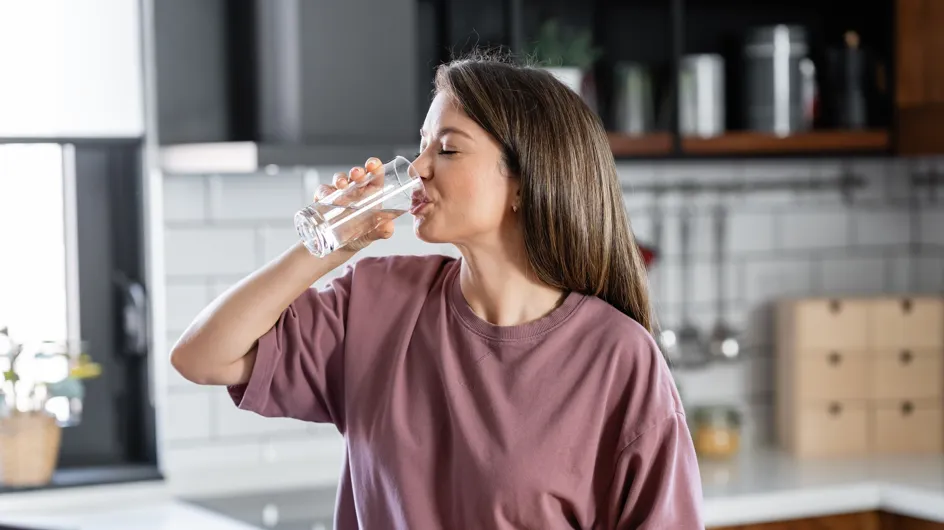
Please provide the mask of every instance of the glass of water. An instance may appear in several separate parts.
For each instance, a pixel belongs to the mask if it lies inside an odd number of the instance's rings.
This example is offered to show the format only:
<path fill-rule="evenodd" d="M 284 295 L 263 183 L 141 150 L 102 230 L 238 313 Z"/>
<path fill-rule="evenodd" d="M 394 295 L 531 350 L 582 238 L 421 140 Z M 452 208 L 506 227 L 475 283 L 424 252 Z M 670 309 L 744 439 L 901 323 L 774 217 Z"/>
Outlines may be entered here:
<path fill-rule="evenodd" d="M 414 203 L 422 200 L 423 193 L 422 180 L 410 161 L 400 155 L 366 175 L 367 179 L 355 184 L 352 180 L 347 188 L 340 189 L 297 212 L 294 221 L 296 229 L 306 248 L 315 256 L 324 257 L 376 229 L 384 222 L 395 219 L 410 210 Z"/>

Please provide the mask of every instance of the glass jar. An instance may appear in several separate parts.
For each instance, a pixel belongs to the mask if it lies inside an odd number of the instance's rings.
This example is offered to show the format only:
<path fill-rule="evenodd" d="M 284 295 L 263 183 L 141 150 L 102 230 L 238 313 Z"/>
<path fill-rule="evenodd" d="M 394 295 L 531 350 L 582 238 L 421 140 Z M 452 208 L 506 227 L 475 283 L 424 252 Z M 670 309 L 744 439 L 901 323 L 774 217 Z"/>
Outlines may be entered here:
<path fill-rule="evenodd" d="M 718 459 L 726 459 L 736 455 L 740 447 L 741 427 L 741 414 L 734 406 L 719 405 L 713 406 L 704 406 L 696 408 L 694 415 L 693 439 L 696 451 L 699 457 Z"/>

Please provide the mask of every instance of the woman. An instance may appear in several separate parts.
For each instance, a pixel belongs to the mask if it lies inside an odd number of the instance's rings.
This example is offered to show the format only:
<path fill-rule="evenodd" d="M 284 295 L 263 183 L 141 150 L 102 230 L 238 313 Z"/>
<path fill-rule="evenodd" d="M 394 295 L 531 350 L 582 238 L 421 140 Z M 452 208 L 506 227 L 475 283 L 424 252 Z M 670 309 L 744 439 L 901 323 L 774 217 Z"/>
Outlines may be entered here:
<path fill-rule="evenodd" d="M 672 377 L 653 340 L 645 272 L 626 215 L 612 155 L 599 120 L 577 95 L 542 70 L 481 58 L 453 62 L 437 70 L 435 95 L 422 128 L 420 151 L 414 163 L 423 180 L 425 194 L 414 201 L 414 232 L 422 241 L 454 244 L 463 256 L 458 260 L 442 256 L 363 258 L 321 292 L 308 287 L 351 257 L 359 248 L 346 248 L 319 260 L 297 245 L 229 290 L 201 313 L 173 349 L 171 362 L 184 377 L 199 384 L 227 385 L 236 405 L 266 416 L 334 423 L 345 437 L 347 451 L 336 507 L 336 528 L 483 529 L 618 528 L 701 529 L 701 490 L 695 454 Z M 334 176 L 337 188 L 364 179 L 365 167 Z M 393 234 L 388 222 L 358 245 Z M 373 170 L 380 162 L 371 158 L 365 170 Z"/>

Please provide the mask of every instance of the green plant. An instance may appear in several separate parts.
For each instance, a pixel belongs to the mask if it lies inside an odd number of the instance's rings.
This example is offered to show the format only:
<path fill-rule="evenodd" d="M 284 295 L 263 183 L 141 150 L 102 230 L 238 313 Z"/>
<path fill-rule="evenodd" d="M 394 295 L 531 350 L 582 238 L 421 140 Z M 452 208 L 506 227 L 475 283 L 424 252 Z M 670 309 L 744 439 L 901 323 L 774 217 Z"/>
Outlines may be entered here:
<path fill-rule="evenodd" d="M 89 355 L 81 351 L 85 344 L 78 347 L 67 342 L 48 341 L 29 347 L 14 342 L 5 328 L 0 328 L 0 416 L 8 413 L 49 411 L 46 406 L 53 398 L 63 398 L 81 410 L 81 403 L 84 398 L 84 380 L 98 377 L 101 373 L 101 366 L 93 361 Z M 60 424 L 66 426 L 77 422 L 77 416 L 64 419 L 60 418 Z"/>
<path fill-rule="evenodd" d="M 586 29 L 578 30 L 562 27 L 558 19 L 547 19 L 542 25 L 538 37 L 533 46 L 531 53 L 540 66 L 551 67 L 555 66 L 572 67 L 583 69 L 588 69 L 601 54 L 601 50 L 592 45 L 592 33 Z"/>

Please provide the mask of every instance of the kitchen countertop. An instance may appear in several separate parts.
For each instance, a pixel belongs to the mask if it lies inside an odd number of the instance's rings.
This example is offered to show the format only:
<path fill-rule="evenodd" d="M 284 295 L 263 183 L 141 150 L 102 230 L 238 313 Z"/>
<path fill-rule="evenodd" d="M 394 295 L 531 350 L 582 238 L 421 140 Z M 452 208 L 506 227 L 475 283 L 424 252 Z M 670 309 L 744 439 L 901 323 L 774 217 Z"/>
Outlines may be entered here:
<path fill-rule="evenodd" d="M 775 450 L 747 451 L 730 462 L 700 461 L 705 496 L 704 507 L 706 526 L 714 527 L 757 523 L 862 511 L 883 510 L 921 519 L 944 523 L 944 455 L 879 457 L 835 460 L 797 460 Z M 0 525 L 36 523 L 39 530 L 133 529 L 156 530 L 190 528 L 213 530 L 245 530 L 253 527 L 176 498 L 167 484 L 149 483 L 61 489 L 53 491 L 6 494 L 0 496 Z M 311 491 L 329 506 L 333 504 L 333 488 L 311 483 Z M 303 496 L 273 490 L 272 499 L 303 499 L 292 503 L 309 504 Z"/>
<path fill-rule="evenodd" d="M 944 522 L 944 455 L 871 457 L 843 459 L 798 460 L 773 449 L 746 453 L 729 462 L 700 461 L 705 500 L 704 511 L 707 526 L 728 526 L 865 511 L 880 510 L 937 522 Z"/>
<path fill-rule="evenodd" d="M 173 498 L 167 486 L 160 483 L 149 483 L 79 487 L 46 491 L 0 494 L 0 528 L 31 530 L 173 530 L 190 529 L 213 530 L 256 530 L 252 526 Z"/>

